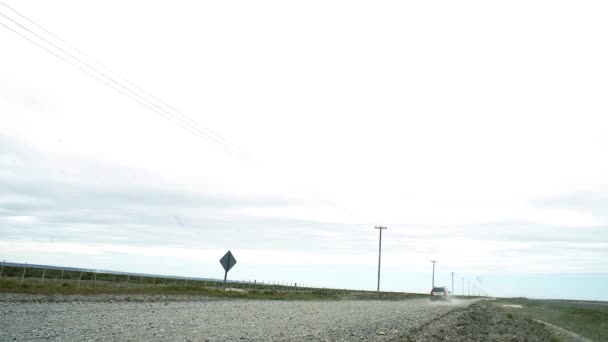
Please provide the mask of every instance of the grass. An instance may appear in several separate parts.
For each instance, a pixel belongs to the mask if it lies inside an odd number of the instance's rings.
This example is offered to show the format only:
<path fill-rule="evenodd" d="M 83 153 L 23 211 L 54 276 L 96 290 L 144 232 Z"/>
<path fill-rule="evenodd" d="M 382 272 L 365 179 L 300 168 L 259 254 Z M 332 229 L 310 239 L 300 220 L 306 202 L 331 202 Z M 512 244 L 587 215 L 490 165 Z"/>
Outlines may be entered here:
<path fill-rule="evenodd" d="M 524 307 L 520 309 L 514 308 L 506 308 L 510 313 L 519 314 L 544 321 L 561 327 L 576 333 L 582 336 L 595 341 L 604 341 L 608 340 L 608 303 L 596 302 L 565 301 L 547 300 L 534 300 L 520 298 L 516 299 L 502 299 L 495 302 L 499 305 L 506 304 L 519 304 Z"/>
<path fill-rule="evenodd" d="M 280 299 L 332 299 L 347 291 L 336 289 L 306 288 L 275 284 L 268 284 L 236 282 L 228 282 L 227 286 L 232 291 L 222 291 L 222 282 L 176 278 L 117 275 L 113 274 L 73 271 L 65 271 L 54 269 L 27 268 L 7 266 L 3 268 L 0 280 L 0 292 L 49 295 L 56 294 L 70 295 L 75 294 L 89 295 L 98 294 L 155 294 L 194 295 L 222 297 Z"/>
<path fill-rule="evenodd" d="M 223 291 L 217 287 L 211 287 L 184 285 L 153 285 L 131 286 L 112 286 L 112 283 L 97 282 L 95 287 L 78 287 L 69 281 L 65 282 L 58 286 L 54 283 L 40 281 L 26 280 L 22 282 L 14 279 L 2 279 L 0 282 L 0 292 L 9 293 L 51 295 L 59 294 L 64 295 L 98 295 L 102 294 L 115 295 L 186 295 L 213 297 L 261 299 L 291 300 L 330 299 L 339 299 L 338 295 L 334 293 L 326 293 L 321 291 L 309 292 L 295 292 L 264 290 L 237 290 Z"/>
<path fill-rule="evenodd" d="M 313 289 L 306 291 L 289 289 L 277 286 L 274 291 L 271 286 L 259 285 L 257 289 L 249 288 L 242 284 L 231 284 L 243 287 L 224 291 L 215 282 L 198 282 L 194 285 L 176 284 L 172 283 L 158 284 L 147 283 L 138 279 L 138 283 L 115 283 L 110 280 L 96 280 L 94 288 L 92 280 L 80 281 L 80 288 L 76 279 L 53 279 L 25 278 L 22 282 L 20 277 L 0 279 L 0 292 L 9 293 L 48 295 L 98 295 L 102 294 L 113 295 L 186 295 L 211 297 L 281 300 L 338 300 L 342 299 L 361 300 L 403 300 L 417 298 L 426 298 L 427 294 L 421 294 L 390 292 L 381 292 L 380 297 L 376 292 L 366 291 L 353 291 L 318 289 Z"/>
<path fill-rule="evenodd" d="M 341 289 L 312 288 L 289 286 L 285 285 L 236 282 L 228 282 L 227 286 L 231 291 L 222 291 L 222 283 L 216 281 L 192 280 L 156 277 L 117 275 L 105 273 L 66 271 L 51 269 L 28 268 L 24 271 L 22 267 L 7 266 L 3 268 L 0 280 L 0 292 L 29 294 L 52 295 L 56 294 L 69 295 L 94 295 L 99 294 L 134 295 L 139 294 L 162 295 L 196 295 L 212 297 L 285 300 L 300 300 L 323 299 L 333 300 L 342 299 L 365 300 L 402 300 L 416 298 L 427 298 L 428 294 L 401 293 L 397 292 L 381 292 L 380 297 L 376 291 L 357 291 Z"/>

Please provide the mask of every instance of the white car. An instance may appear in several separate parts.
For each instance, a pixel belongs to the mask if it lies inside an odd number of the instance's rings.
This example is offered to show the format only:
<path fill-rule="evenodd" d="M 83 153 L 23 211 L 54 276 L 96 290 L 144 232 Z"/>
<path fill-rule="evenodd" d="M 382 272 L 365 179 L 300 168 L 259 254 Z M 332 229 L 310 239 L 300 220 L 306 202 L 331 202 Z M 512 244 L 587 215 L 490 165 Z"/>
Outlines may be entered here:
<path fill-rule="evenodd" d="M 451 296 L 449 291 L 447 287 L 434 287 L 430 293 L 430 300 L 431 302 L 436 301 L 444 301 L 451 302 Z"/>

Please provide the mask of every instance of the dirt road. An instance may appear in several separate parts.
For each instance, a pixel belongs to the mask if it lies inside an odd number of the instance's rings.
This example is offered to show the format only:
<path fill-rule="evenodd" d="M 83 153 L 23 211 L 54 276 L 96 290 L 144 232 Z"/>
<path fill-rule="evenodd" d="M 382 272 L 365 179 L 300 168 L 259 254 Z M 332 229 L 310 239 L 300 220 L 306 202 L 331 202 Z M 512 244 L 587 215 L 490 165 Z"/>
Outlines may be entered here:
<path fill-rule="evenodd" d="M 34 340 L 89 341 L 111 340 L 120 341 L 160 340 L 181 341 L 345 341 L 434 340 L 432 336 L 443 333 L 424 335 L 424 331 L 435 331 L 437 325 L 447 327 L 469 310 L 471 302 L 465 301 L 452 304 L 432 304 L 423 299 L 399 301 L 366 301 L 362 300 L 322 301 L 278 301 L 205 299 L 178 301 L 160 297 L 118 298 L 109 296 L 92 299 L 84 297 L 63 298 L 56 300 L 29 298 L 13 295 L 8 300 L 5 294 L 0 296 L 0 341 L 30 341 Z"/>

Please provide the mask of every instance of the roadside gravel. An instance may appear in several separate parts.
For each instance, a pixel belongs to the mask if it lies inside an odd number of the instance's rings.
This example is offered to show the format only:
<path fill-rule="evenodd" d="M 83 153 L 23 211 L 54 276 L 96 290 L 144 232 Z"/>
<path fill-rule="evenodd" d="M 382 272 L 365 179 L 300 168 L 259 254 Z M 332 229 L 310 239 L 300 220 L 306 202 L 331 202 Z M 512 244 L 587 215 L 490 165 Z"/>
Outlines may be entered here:
<path fill-rule="evenodd" d="M 50 300 L 42 297 L 11 295 L 0 295 L 0 341 L 26 341 L 45 340 L 68 341 L 99 341 L 103 340 L 124 341 L 156 340 L 187 341 L 379 341 L 390 340 L 406 335 L 429 322 L 449 314 L 453 310 L 466 307 L 471 303 L 466 301 L 453 304 L 430 304 L 425 298 L 401 301 L 354 301 L 350 300 L 328 301 L 284 301 L 193 299 L 177 301 L 161 296 L 145 296 L 137 299 L 107 296 L 95 299 L 87 298 L 58 297 Z"/>
<path fill-rule="evenodd" d="M 414 342 L 418 341 L 435 342 L 444 341 L 459 342 L 484 341 L 501 342 L 542 342 L 551 341 L 551 337 L 558 337 L 548 327 L 541 323 L 515 315 L 509 313 L 487 302 L 479 302 L 445 316 L 441 319 L 433 321 L 409 332 L 402 334 L 393 340 L 398 341 Z M 559 341 L 571 341 L 560 336 Z"/>

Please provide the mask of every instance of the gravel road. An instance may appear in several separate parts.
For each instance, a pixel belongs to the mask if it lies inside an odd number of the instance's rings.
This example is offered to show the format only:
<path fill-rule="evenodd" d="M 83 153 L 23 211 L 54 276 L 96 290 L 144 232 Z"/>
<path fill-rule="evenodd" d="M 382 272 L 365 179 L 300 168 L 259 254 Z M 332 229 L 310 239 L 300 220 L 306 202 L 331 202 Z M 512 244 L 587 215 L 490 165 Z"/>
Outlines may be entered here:
<path fill-rule="evenodd" d="M 177 301 L 158 299 L 133 302 L 129 298 L 113 301 L 109 298 L 102 300 L 88 300 L 32 301 L 13 295 L 0 301 L 0 341 L 21 341 L 44 340 L 70 341 L 105 340 L 125 341 L 156 340 L 185 341 L 374 341 L 394 340 L 453 311 L 467 307 L 471 303 L 466 301 L 452 304 L 432 303 L 427 300 L 419 299 L 400 301 L 376 301 L 354 300 L 328 301 L 279 301 L 202 299 L 186 301 Z"/>

